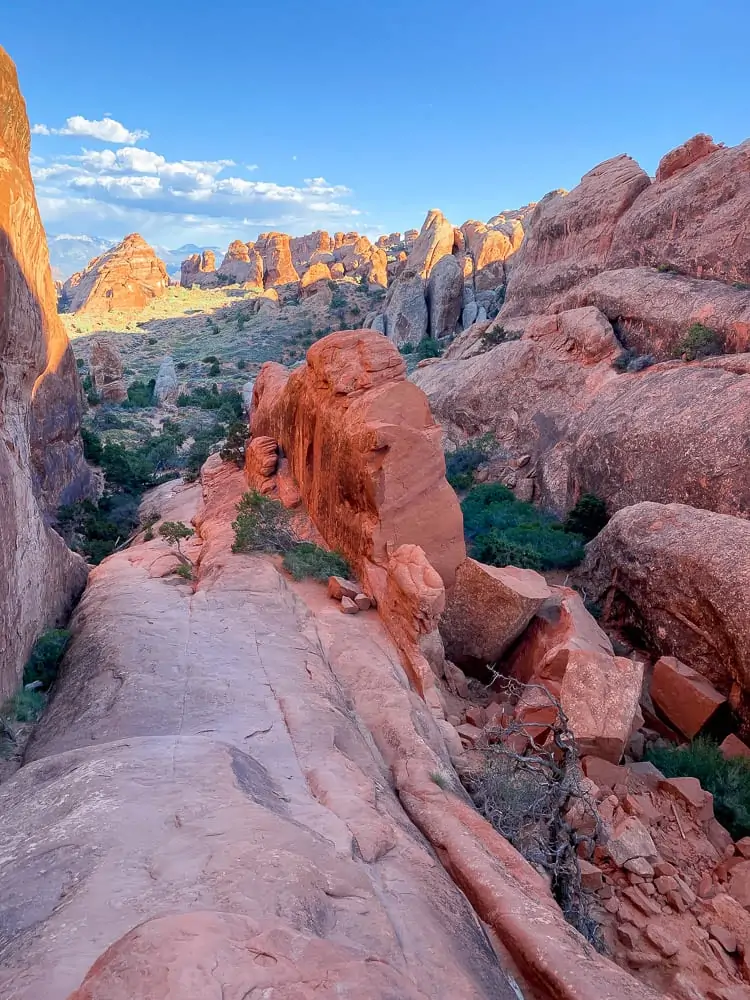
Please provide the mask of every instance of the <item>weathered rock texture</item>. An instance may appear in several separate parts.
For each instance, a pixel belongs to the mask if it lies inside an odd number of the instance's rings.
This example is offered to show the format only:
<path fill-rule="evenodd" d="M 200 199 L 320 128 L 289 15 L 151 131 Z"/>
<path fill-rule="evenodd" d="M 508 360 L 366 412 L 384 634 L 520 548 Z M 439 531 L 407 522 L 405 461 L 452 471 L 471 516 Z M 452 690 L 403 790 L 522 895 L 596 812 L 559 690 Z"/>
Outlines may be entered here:
<path fill-rule="evenodd" d="M 750 234 L 745 223 L 750 209 L 750 140 L 730 149 L 714 144 L 709 136 L 698 135 L 664 157 L 653 181 L 631 158 L 621 155 L 596 166 L 570 194 L 552 193 L 536 206 L 523 245 L 515 256 L 501 320 L 564 309 L 583 304 L 596 304 L 613 322 L 622 320 L 625 339 L 634 336 L 634 346 L 644 353 L 653 339 L 651 353 L 667 357 L 675 342 L 675 325 L 684 333 L 692 321 L 715 325 L 721 332 L 730 331 L 728 350 L 746 351 L 750 335 L 747 297 L 731 286 L 750 283 Z M 670 270 L 691 279 L 713 279 L 725 284 L 724 290 L 675 283 Z M 687 287 L 692 293 L 689 303 L 678 300 Z M 666 302 L 670 297 L 681 307 L 672 313 Z M 711 300 L 714 295 L 722 300 L 714 307 Z M 628 275 L 621 273 L 623 269 L 639 269 Z"/>
<path fill-rule="evenodd" d="M 195 253 L 181 263 L 181 277 L 180 284 L 184 287 L 191 287 L 195 284 L 204 287 L 209 287 L 217 284 L 215 254 L 210 250 L 204 250 L 201 254 Z"/>
<path fill-rule="evenodd" d="M 429 315 L 425 297 L 425 281 L 417 271 L 404 270 L 389 289 L 384 319 L 385 332 L 397 347 L 407 344 L 416 345 L 428 334 Z"/>
<path fill-rule="evenodd" d="M 618 512 L 589 547 L 579 576 L 590 599 L 603 602 L 607 620 L 621 620 L 639 629 L 651 647 L 668 656 L 675 656 L 710 680 L 724 695 L 729 695 L 747 723 L 750 718 L 748 692 L 750 688 L 750 604 L 747 599 L 750 586 L 750 521 L 677 504 L 641 503 Z"/>
<path fill-rule="evenodd" d="M 377 333 L 366 330 L 331 334 L 309 348 L 306 364 L 290 374 L 275 362 L 263 366 L 254 387 L 252 433 L 276 439 L 286 455 L 310 516 L 331 547 L 340 549 L 361 574 L 365 561 L 383 565 L 387 559 L 387 545 L 419 544 L 448 587 L 453 583 L 456 568 L 465 556 L 460 508 L 453 492 L 447 484 L 439 431 L 422 392 L 404 378 L 405 363 L 392 343 Z"/>
<path fill-rule="evenodd" d="M 217 272 L 217 277 L 226 279 L 256 287 L 263 288 L 263 262 L 260 254 L 252 243 L 247 244 L 235 239 L 229 246 L 226 254 Z"/>
<path fill-rule="evenodd" d="M 173 358 L 168 356 L 162 360 L 156 377 L 154 391 L 154 399 L 158 405 L 170 404 L 176 402 L 179 390 L 179 384 L 176 370 Z"/>
<path fill-rule="evenodd" d="M 299 281 L 299 276 L 292 262 L 290 246 L 290 237 L 285 234 L 273 232 L 259 235 L 254 247 L 263 261 L 264 284 L 266 288 L 270 288 L 289 283 Z"/>
<path fill-rule="evenodd" d="M 212 458 L 203 471 L 203 492 L 168 485 L 151 498 L 165 518 L 195 522 L 200 535 L 189 551 L 198 569 L 194 588 L 169 576 L 175 556 L 159 538 L 112 557 L 97 568 L 73 625 L 74 636 L 54 701 L 29 748 L 27 764 L 0 789 L 4 836 L 0 875 L 0 915 L 9 935 L 0 970 L 0 992 L 25 1000 L 185 1000 L 185 995 L 213 997 L 218 981 L 227 997 L 255 992 L 281 996 L 422 1000 L 511 1000 L 520 994 L 510 985 L 471 907 L 478 913 L 540 995 L 569 1000 L 655 1000 L 657 995 L 598 954 L 565 924 L 545 881 L 471 808 L 452 770 L 441 728 L 405 679 L 394 648 L 374 615 L 345 616 L 318 585 L 289 585 L 267 557 L 231 555 L 232 518 L 245 484 L 241 472 Z M 426 843 L 444 860 L 457 888 Z"/>
<path fill-rule="evenodd" d="M 651 367 L 639 373 L 617 375 L 612 366 L 620 347 L 607 319 L 593 306 L 520 322 L 521 337 L 464 360 L 441 361 L 417 370 L 412 377 L 427 395 L 432 410 L 448 438 L 456 443 L 491 431 L 512 459 L 530 455 L 531 461 L 519 472 L 518 483 L 530 481 L 532 497 L 562 513 L 585 491 L 601 495 L 612 511 L 641 501 L 679 502 L 732 514 L 750 514 L 750 480 L 745 472 L 750 460 L 750 356 L 739 355 L 686 364 L 680 361 Z M 466 332 L 453 346 L 459 350 Z"/>
<path fill-rule="evenodd" d="M 0 47 L 0 510 L 0 703 L 14 692 L 21 678 L 22 667 L 38 634 L 56 621 L 63 621 L 87 579 L 85 563 L 67 549 L 61 538 L 45 524 L 58 506 L 86 496 L 92 488 L 91 474 L 83 459 L 80 435 L 81 391 L 73 355 L 58 316 L 46 242 L 37 207 L 29 166 L 30 130 L 14 64 Z"/>
<path fill-rule="evenodd" d="M 84 271 L 72 276 L 64 285 L 62 295 L 69 312 L 82 313 L 104 313 L 116 310 L 140 309 L 153 299 L 162 296 L 170 283 L 164 264 L 155 254 L 151 246 L 137 234 L 131 234 L 115 247 L 91 261 Z"/>
<path fill-rule="evenodd" d="M 334 242 L 327 231 L 317 231 L 300 237 L 293 237 L 290 241 L 290 249 L 293 265 L 299 273 L 305 265 L 309 263 L 314 254 L 322 252 L 327 253 L 333 250 Z"/>
<path fill-rule="evenodd" d="M 96 390 L 104 402 L 119 403 L 128 397 L 123 376 L 123 363 L 119 352 L 114 344 L 110 341 L 99 337 L 92 346 L 90 358 L 90 370 L 93 383 Z"/>

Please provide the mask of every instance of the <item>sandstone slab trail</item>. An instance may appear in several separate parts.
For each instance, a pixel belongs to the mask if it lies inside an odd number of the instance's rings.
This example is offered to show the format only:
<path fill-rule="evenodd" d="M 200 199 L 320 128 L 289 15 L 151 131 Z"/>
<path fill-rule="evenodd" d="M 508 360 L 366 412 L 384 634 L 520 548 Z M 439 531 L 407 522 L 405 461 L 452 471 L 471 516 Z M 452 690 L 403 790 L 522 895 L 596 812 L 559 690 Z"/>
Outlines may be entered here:
<path fill-rule="evenodd" d="M 231 554 L 232 518 L 246 483 L 242 473 L 214 458 L 204 467 L 201 486 L 164 486 L 147 501 L 166 519 L 193 521 L 200 534 L 185 550 L 198 567 L 195 586 L 171 574 L 178 560 L 162 540 L 140 541 L 97 567 L 72 623 L 73 639 L 54 698 L 29 747 L 25 765 L 0 790 L 3 852 L 0 863 L 0 995 L 15 1000 L 239 1000 L 250 997 L 426 998 L 654 1000 L 655 994 L 598 954 L 564 922 L 544 880 L 473 810 L 452 769 L 439 722 L 411 686 L 375 610 L 346 617 L 318 583 L 291 585 L 269 557 Z M 510 982 L 489 940 L 501 941 L 526 980 L 520 988 Z"/>
<path fill-rule="evenodd" d="M 73 622 L 74 637 L 57 693 L 17 776 L 0 789 L 3 852 L 0 862 L 0 996 L 15 1000 L 64 1000 L 83 982 L 75 1000 L 147 1000 L 260 997 L 514 997 L 476 916 L 401 808 L 390 784 L 387 769 L 326 660 L 312 620 L 267 557 L 231 556 L 231 518 L 245 483 L 240 474 L 221 467 L 206 482 L 207 505 L 198 485 L 159 499 L 162 517 L 187 520 L 197 513 L 204 542 L 190 553 L 201 560 L 198 590 L 167 574 L 176 561 L 160 539 L 113 556 L 96 569 Z M 422 701 L 406 695 L 437 760 L 449 767 L 437 730 Z M 402 678 L 402 670 L 374 616 L 370 616 L 383 669 Z"/>

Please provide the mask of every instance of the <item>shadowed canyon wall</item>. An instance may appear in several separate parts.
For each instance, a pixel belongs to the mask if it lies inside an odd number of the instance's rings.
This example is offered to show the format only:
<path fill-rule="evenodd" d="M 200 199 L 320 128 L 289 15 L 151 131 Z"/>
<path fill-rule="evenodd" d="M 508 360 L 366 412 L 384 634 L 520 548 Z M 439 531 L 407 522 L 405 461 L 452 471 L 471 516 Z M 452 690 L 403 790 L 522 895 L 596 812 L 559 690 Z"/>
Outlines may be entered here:
<path fill-rule="evenodd" d="M 81 558 L 72 554 L 45 522 L 58 505 L 86 495 L 91 488 L 91 475 L 83 458 L 79 434 L 81 392 L 73 356 L 66 335 L 58 319 L 45 235 L 40 221 L 29 166 L 30 130 L 14 64 L 0 47 L 0 510 L 0 701 L 13 692 L 35 637 L 44 627 L 65 616 L 86 582 L 86 566 Z"/>

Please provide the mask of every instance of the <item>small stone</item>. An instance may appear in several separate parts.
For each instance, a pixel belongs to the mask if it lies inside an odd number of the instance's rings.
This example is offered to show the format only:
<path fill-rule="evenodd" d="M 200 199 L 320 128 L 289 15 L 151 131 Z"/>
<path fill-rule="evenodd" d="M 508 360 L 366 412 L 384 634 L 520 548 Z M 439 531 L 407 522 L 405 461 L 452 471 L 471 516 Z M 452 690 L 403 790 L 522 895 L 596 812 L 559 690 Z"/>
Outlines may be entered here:
<path fill-rule="evenodd" d="M 648 831 L 636 817 L 628 817 L 623 822 L 616 826 L 606 846 L 611 858 L 618 867 L 623 867 L 627 861 L 637 858 L 657 859 L 658 855 L 655 845 Z"/>
<path fill-rule="evenodd" d="M 728 954 L 734 953 L 737 949 L 737 941 L 736 937 L 732 932 L 721 926 L 716 924 L 711 924 L 708 928 L 709 935 L 716 940 Z"/>
<path fill-rule="evenodd" d="M 735 847 L 738 852 L 746 859 L 750 859 L 750 837 L 744 837 L 736 842 Z"/>
<path fill-rule="evenodd" d="M 702 788 L 698 779 L 690 777 L 664 779 L 660 784 L 660 790 L 683 803 L 703 820 L 707 820 L 713 817 L 712 796 L 709 807 L 709 793 Z"/>
<path fill-rule="evenodd" d="M 358 614 L 360 609 L 354 601 L 354 600 L 344 595 L 341 599 L 341 609 L 342 613 L 352 615 Z"/>
<path fill-rule="evenodd" d="M 617 899 L 613 896 L 605 900 L 604 904 L 604 908 L 609 914 L 614 915 L 618 913 L 619 908 L 619 904 Z"/>
<path fill-rule="evenodd" d="M 696 895 L 683 879 L 679 876 L 675 876 L 678 888 L 688 905 L 691 906 L 696 902 Z"/>
<path fill-rule="evenodd" d="M 634 885 L 641 885 L 644 881 L 643 877 L 635 873 L 630 872 L 632 873 L 628 873 L 628 880 L 629 884 Z"/>
<path fill-rule="evenodd" d="M 626 862 L 623 867 L 628 871 L 644 878 L 652 878 L 654 875 L 654 869 L 650 863 L 643 858 L 634 858 Z"/>
<path fill-rule="evenodd" d="M 677 868 L 671 863 L 664 861 L 657 861 L 654 865 L 654 872 L 656 876 L 674 876 L 678 874 Z"/>
<path fill-rule="evenodd" d="M 656 916 L 662 912 L 656 902 L 648 897 L 636 886 L 629 886 L 623 890 L 623 894 L 629 901 L 646 915 Z"/>
<path fill-rule="evenodd" d="M 468 723 L 465 723 L 457 727 L 457 731 L 463 743 L 473 746 L 477 743 L 482 733 L 480 729 Z"/>
<path fill-rule="evenodd" d="M 666 896 L 669 892 L 677 890 L 677 880 L 672 876 L 657 876 L 654 881 L 654 885 L 658 893 Z"/>
<path fill-rule="evenodd" d="M 671 957 L 676 954 L 679 949 L 679 944 L 675 942 L 674 935 L 669 932 L 659 922 L 650 922 L 646 929 L 645 935 L 650 942 L 655 946 L 660 953 L 666 957 Z"/>
<path fill-rule="evenodd" d="M 642 891 L 648 896 L 652 896 L 656 894 L 656 890 L 654 884 L 650 882 L 643 882 L 641 886 Z"/>
<path fill-rule="evenodd" d="M 598 891 L 598 895 L 601 900 L 610 900 L 613 896 L 613 890 L 611 885 L 604 884 Z"/>
<path fill-rule="evenodd" d="M 713 881 L 710 875 L 704 875 L 699 881 L 696 891 L 697 896 L 702 899 L 709 899 L 716 895 L 718 890 L 714 885 Z"/>
<path fill-rule="evenodd" d="M 736 757 L 743 757 L 750 758 L 750 748 L 734 734 L 730 734 L 720 745 L 720 749 L 724 757 L 728 759 Z"/>
<path fill-rule="evenodd" d="M 687 904 L 678 890 L 672 890 L 666 894 L 666 899 L 670 906 L 679 913 L 683 913 L 687 908 Z"/>
<path fill-rule="evenodd" d="M 369 597 L 362 593 L 360 593 L 355 596 L 354 601 L 360 611 L 365 611 L 369 610 L 371 606 L 371 602 Z"/>
<path fill-rule="evenodd" d="M 581 887 L 587 890 L 594 891 L 602 889 L 603 885 L 603 874 L 596 866 L 585 860 L 581 860 L 579 863 L 581 875 Z"/>
<path fill-rule="evenodd" d="M 470 705 L 466 710 L 465 716 L 466 722 L 480 729 L 481 729 L 486 725 L 487 719 L 485 710 L 482 706 L 474 705 Z"/>
<path fill-rule="evenodd" d="M 328 596 L 339 601 L 345 596 L 353 601 L 360 592 L 359 587 L 354 583 L 342 577 L 336 576 L 330 576 L 328 582 Z"/>
<path fill-rule="evenodd" d="M 619 938 L 627 947 L 632 949 L 636 948 L 641 935 L 639 930 L 634 926 L 630 924 L 623 924 L 617 927 L 617 933 Z"/>

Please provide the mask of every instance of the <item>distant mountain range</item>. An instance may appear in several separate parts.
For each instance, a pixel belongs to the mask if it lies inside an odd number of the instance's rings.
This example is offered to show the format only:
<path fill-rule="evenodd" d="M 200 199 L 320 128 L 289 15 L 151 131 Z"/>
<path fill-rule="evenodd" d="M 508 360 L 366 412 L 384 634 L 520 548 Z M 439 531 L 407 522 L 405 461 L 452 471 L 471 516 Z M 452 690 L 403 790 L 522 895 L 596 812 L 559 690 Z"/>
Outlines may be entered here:
<path fill-rule="evenodd" d="M 72 274 L 83 269 L 92 259 L 100 255 L 115 245 L 117 241 L 108 240 L 85 234 L 76 235 L 64 234 L 47 234 L 52 272 L 54 279 L 64 281 Z M 207 247 L 190 244 L 185 244 L 180 247 L 173 249 L 155 245 L 154 250 L 159 257 L 164 260 L 168 272 L 171 277 L 179 277 L 181 262 L 188 256 L 209 249 L 216 253 L 218 258 L 224 254 L 222 248 L 213 246 Z"/>

